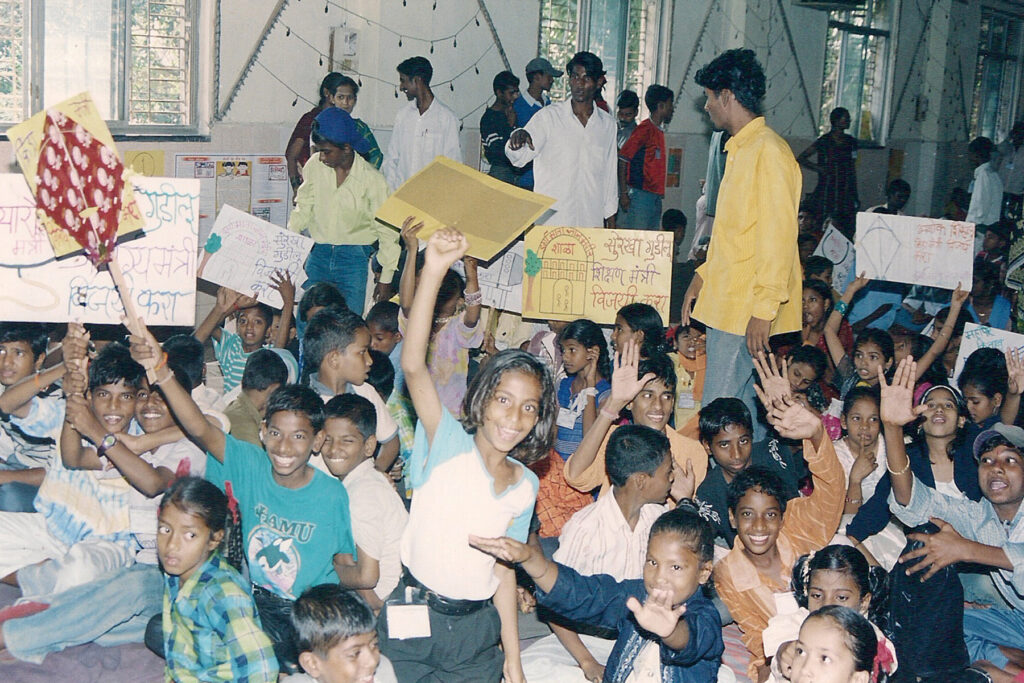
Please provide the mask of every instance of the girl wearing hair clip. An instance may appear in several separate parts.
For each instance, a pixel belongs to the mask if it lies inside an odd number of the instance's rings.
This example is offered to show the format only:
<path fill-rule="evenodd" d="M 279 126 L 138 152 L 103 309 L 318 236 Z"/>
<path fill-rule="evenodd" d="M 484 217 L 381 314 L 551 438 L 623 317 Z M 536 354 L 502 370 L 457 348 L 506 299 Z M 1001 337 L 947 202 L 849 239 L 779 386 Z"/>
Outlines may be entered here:
<path fill-rule="evenodd" d="M 774 653 L 769 682 L 780 683 L 791 679 L 796 656 L 800 626 L 810 613 L 830 605 L 849 607 L 863 615 L 872 625 L 878 644 L 878 659 L 884 663 L 886 672 L 891 675 L 897 669 L 896 648 L 883 632 L 888 622 L 888 579 L 886 571 L 880 567 L 871 567 L 862 553 L 852 547 L 844 545 L 829 545 L 822 549 L 800 557 L 794 566 L 792 576 L 793 595 L 800 608 L 785 614 L 779 614 L 771 619 L 763 633 L 765 653 Z"/>

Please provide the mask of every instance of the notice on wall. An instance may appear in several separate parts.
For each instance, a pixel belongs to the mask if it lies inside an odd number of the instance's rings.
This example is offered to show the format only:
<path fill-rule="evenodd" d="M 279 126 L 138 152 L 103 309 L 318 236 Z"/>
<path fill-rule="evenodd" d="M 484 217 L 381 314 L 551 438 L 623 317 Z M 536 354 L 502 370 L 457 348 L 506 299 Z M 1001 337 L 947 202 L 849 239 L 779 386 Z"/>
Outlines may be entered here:
<path fill-rule="evenodd" d="M 982 348 L 994 348 L 1004 352 L 1013 350 L 1024 353 L 1024 334 L 1019 334 L 970 323 L 966 323 L 954 370 L 954 380 L 958 379 L 968 357 L 975 351 Z"/>
<path fill-rule="evenodd" d="M 34 199 L 23 176 L 3 173 L 0 177 L 0 232 L 7 247 L 0 256 L 0 308 L 6 321 L 68 322 L 120 324 L 123 310 L 119 295 L 107 271 L 98 271 L 82 254 L 57 261 L 45 232 L 38 224 Z M 118 245 L 118 260 L 132 293 L 136 309 L 148 325 L 177 325 L 193 327 L 195 323 L 195 282 L 200 194 L 198 181 L 173 178 L 134 176 L 132 180 L 135 199 L 144 224 L 142 237 Z"/>
<path fill-rule="evenodd" d="M 525 243 L 523 309 L 523 318 L 566 320 L 586 318 L 598 323 L 612 324 L 621 306 L 636 302 L 650 304 L 667 320 L 671 295 L 671 271 L 674 246 L 672 232 L 536 226 L 526 234 Z"/>
<path fill-rule="evenodd" d="M 313 245 L 311 238 L 284 229 L 239 210 L 226 204 L 221 210 L 204 245 L 197 274 L 199 278 L 257 298 L 260 301 L 279 309 L 284 304 L 280 294 L 272 285 L 274 273 L 287 273 L 297 286 L 307 279 L 304 269 L 304 264 Z"/>
<path fill-rule="evenodd" d="M 288 219 L 290 190 L 286 159 L 283 155 L 176 154 L 175 159 L 175 176 L 200 180 L 200 242 L 205 243 L 216 217 L 224 205 L 230 205 L 256 217 L 284 228 Z"/>
<path fill-rule="evenodd" d="M 966 289 L 972 281 L 975 225 L 970 223 L 921 217 L 901 216 L 861 212 L 857 214 L 856 249 L 857 269 L 870 279 L 929 286 L 952 290 L 960 283 Z"/>

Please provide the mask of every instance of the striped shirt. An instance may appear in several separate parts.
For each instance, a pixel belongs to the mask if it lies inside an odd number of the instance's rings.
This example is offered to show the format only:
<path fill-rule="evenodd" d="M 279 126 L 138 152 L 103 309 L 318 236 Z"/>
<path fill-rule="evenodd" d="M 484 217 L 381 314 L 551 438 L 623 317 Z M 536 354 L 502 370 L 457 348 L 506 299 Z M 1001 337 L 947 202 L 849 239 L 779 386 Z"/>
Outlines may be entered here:
<path fill-rule="evenodd" d="M 240 386 L 247 359 L 250 354 L 243 351 L 241 336 L 222 328 L 220 340 L 214 339 L 214 352 L 222 370 L 224 386 L 222 390 L 226 393 Z"/>

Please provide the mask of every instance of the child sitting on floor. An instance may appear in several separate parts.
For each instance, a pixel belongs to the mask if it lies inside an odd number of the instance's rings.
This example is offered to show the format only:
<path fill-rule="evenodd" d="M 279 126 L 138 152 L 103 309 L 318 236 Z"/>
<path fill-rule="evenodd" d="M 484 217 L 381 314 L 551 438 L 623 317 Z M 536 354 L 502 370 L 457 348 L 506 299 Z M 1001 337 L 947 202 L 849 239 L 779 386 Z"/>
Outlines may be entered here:
<path fill-rule="evenodd" d="M 265 345 L 268 331 L 273 321 L 273 309 L 268 305 L 256 302 L 252 297 L 236 292 L 224 287 L 219 287 L 215 305 L 206 318 L 195 330 L 195 336 L 201 343 L 213 336 L 215 353 L 223 374 L 223 390 L 226 394 L 240 384 L 248 356 Z M 237 334 L 221 327 L 227 317 L 237 312 L 235 319 Z"/>
<path fill-rule="evenodd" d="M 261 445 L 259 434 L 269 396 L 288 380 L 288 369 L 283 360 L 271 349 L 259 349 L 247 359 L 241 382 L 241 392 L 237 398 L 228 405 L 224 412 L 230 422 L 230 435 L 257 446 Z"/>
<path fill-rule="evenodd" d="M 537 602 L 568 618 L 618 631 L 617 640 L 608 658 L 603 681 L 659 680 L 667 682 L 704 683 L 715 680 L 724 650 L 721 623 L 717 610 L 701 591 L 711 574 L 714 531 L 690 505 L 683 505 L 660 516 L 651 528 L 642 579 L 619 581 L 608 575 L 583 576 L 571 568 L 545 559 L 539 550 L 507 537 L 495 538 L 469 537 L 472 546 L 507 562 L 519 563 L 537 584 Z"/>

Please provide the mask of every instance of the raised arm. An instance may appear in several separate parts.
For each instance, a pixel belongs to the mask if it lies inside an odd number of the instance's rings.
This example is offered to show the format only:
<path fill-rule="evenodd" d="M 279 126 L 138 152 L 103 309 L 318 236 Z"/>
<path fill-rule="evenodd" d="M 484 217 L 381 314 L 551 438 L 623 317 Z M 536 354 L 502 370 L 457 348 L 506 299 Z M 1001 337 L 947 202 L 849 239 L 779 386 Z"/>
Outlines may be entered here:
<path fill-rule="evenodd" d="M 848 285 L 839 302 L 835 305 L 826 322 L 824 332 L 827 347 L 833 363 L 838 366 L 846 355 L 846 351 L 839 337 L 839 331 L 842 320 L 849 308 L 853 299 L 860 290 L 870 282 L 862 273 Z"/>
<path fill-rule="evenodd" d="M 475 328 L 480 318 L 482 307 L 482 294 L 480 288 L 478 276 L 478 260 L 468 255 L 463 258 L 466 280 L 465 294 L 466 306 L 464 321 L 465 325 L 470 328 Z"/>
<path fill-rule="evenodd" d="M 419 248 L 418 231 L 423 228 L 423 222 L 416 222 L 414 216 L 409 216 L 402 222 L 401 237 L 406 250 L 406 256 L 399 284 L 399 301 L 402 312 L 407 316 L 412 305 L 416 282 L 416 262 Z"/>
<path fill-rule="evenodd" d="M 275 347 L 284 349 L 287 345 L 295 304 L 296 287 L 291 275 L 286 271 L 276 271 L 271 277 L 271 286 L 280 293 L 283 302 L 277 334 L 272 342 Z"/>
<path fill-rule="evenodd" d="M 957 288 L 952 292 L 949 311 L 943 326 L 939 332 L 936 339 L 916 364 L 918 373 L 914 377 L 914 382 L 943 354 L 950 341 L 963 305 L 969 295 L 969 291 L 962 290 L 959 282 Z"/>
<path fill-rule="evenodd" d="M 580 478 L 593 464 L 609 430 L 621 411 L 643 388 L 655 376 L 650 372 L 638 379 L 638 372 L 640 357 L 639 346 L 633 341 L 628 341 L 620 353 L 616 353 L 613 359 L 613 371 L 611 381 L 611 392 L 589 428 L 585 430 L 583 438 L 565 465 L 565 476 L 570 483 Z"/>
<path fill-rule="evenodd" d="M 433 320 L 433 311 L 439 289 L 446 272 L 453 263 L 464 256 L 470 244 L 462 233 L 450 228 L 444 228 L 432 234 L 425 249 L 425 261 L 415 293 L 404 338 L 401 363 L 414 408 L 431 444 L 442 415 L 442 408 L 439 395 L 430 376 L 426 363 L 426 357 Z"/>
<path fill-rule="evenodd" d="M 1021 401 L 1021 395 L 1024 391 L 1024 352 L 1016 349 L 1012 349 L 1005 352 L 1008 375 L 1008 392 L 1000 411 L 1000 420 L 1005 424 L 1010 425 L 1015 424 Z"/>
<path fill-rule="evenodd" d="M 913 396 L 917 366 L 912 357 L 908 356 L 898 365 L 891 385 L 885 380 L 883 369 L 879 367 L 879 384 L 881 392 L 880 416 L 883 424 L 887 462 L 893 494 L 897 502 L 905 507 L 911 499 L 914 476 L 911 470 L 909 457 L 906 452 L 904 442 L 903 426 L 914 421 L 926 410 L 926 406 L 913 407 Z"/>
<path fill-rule="evenodd" d="M 224 433 L 209 422 L 186 390 L 177 381 L 172 372 L 166 365 L 166 355 L 140 319 L 138 328 L 142 336 L 134 334 L 130 336 L 132 357 L 147 370 L 155 370 L 157 374 L 155 383 L 162 392 L 165 400 L 178 422 L 190 438 L 219 461 L 223 463 L 226 440 Z"/>
<path fill-rule="evenodd" d="M 31 409 L 31 401 L 38 393 L 58 380 L 65 374 L 65 367 L 63 361 L 51 367 L 40 371 L 7 388 L 0 397 L 0 412 L 20 418 L 27 417 Z"/>
<path fill-rule="evenodd" d="M 219 287 L 217 293 L 215 305 L 205 319 L 195 330 L 194 335 L 200 342 L 204 342 L 212 336 L 215 340 L 219 341 L 221 337 L 221 326 L 228 315 L 243 306 L 239 305 L 244 295 L 224 287 Z"/>

